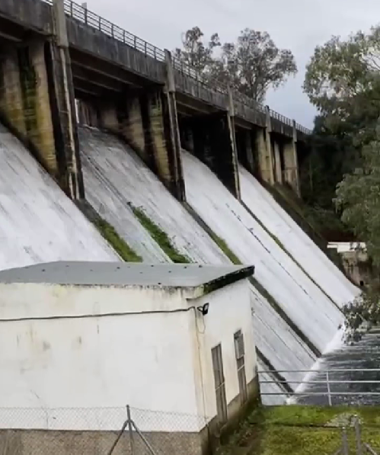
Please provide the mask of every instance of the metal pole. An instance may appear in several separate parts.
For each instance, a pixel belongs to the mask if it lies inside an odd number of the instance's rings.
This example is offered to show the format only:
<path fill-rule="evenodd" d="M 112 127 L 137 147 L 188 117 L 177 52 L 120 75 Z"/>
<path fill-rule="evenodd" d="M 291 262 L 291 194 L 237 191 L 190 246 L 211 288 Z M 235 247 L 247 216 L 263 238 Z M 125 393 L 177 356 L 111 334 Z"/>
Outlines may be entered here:
<path fill-rule="evenodd" d="M 84 10 L 84 23 L 87 24 L 88 22 L 88 16 L 87 3 L 85 2 L 86 3 L 82 3 L 82 7 Z"/>
<path fill-rule="evenodd" d="M 372 447 L 365 443 L 364 446 L 368 452 L 372 455 L 378 455 L 377 452 L 375 452 L 372 448 Z"/>
<path fill-rule="evenodd" d="M 130 443 L 130 447 L 131 455 L 135 454 L 134 453 L 134 449 L 133 432 L 132 422 L 131 418 L 130 407 L 131 406 L 127 405 L 127 416 L 129 435 Z"/>
<path fill-rule="evenodd" d="M 329 373 L 330 372 L 326 371 L 326 378 L 327 388 L 328 398 L 328 402 L 329 406 L 332 406 L 332 399 L 330 386 L 329 377 Z"/>
<path fill-rule="evenodd" d="M 111 455 L 113 452 L 117 444 L 124 432 L 128 424 L 128 420 L 126 420 L 123 425 L 122 428 L 119 433 L 117 437 L 112 446 L 107 454 L 107 455 Z"/>
<path fill-rule="evenodd" d="M 363 455 L 361 437 L 361 431 L 360 426 L 359 419 L 357 415 L 355 415 L 354 418 L 355 419 L 354 421 L 355 433 L 356 441 L 357 455 Z"/>
<path fill-rule="evenodd" d="M 166 71 L 166 81 L 167 89 L 169 93 L 175 93 L 176 90 L 175 85 L 174 73 L 172 56 L 169 50 L 165 49 L 164 51 L 165 55 Z"/>
<path fill-rule="evenodd" d="M 156 455 L 156 454 L 151 446 L 147 440 L 144 436 L 136 426 L 134 422 L 132 420 L 131 422 L 135 430 L 138 434 L 142 440 L 145 444 L 149 451 L 151 455 Z"/>
<path fill-rule="evenodd" d="M 348 439 L 347 436 L 346 428 L 344 427 L 342 430 L 342 454 L 345 455 L 349 455 Z"/>
<path fill-rule="evenodd" d="M 53 0 L 53 14 L 54 22 L 55 26 L 54 31 L 57 38 L 57 43 L 59 47 L 66 48 L 68 49 L 69 45 L 68 40 L 66 24 L 66 17 L 64 7 L 64 0 Z"/>

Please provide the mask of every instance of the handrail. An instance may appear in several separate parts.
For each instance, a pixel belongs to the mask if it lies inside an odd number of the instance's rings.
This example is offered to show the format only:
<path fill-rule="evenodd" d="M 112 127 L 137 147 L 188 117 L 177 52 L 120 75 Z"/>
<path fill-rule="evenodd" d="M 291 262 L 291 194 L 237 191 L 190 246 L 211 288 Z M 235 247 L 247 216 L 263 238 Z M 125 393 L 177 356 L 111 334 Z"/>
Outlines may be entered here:
<path fill-rule="evenodd" d="M 359 372 L 376 372 L 380 373 L 380 369 L 359 369 L 351 368 L 349 369 L 325 369 L 303 370 L 260 370 L 259 369 L 258 374 L 268 374 L 273 373 L 271 374 L 282 373 L 326 373 Z"/>
<path fill-rule="evenodd" d="M 329 405 L 332 406 L 332 397 L 337 396 L 380 396 L 380 387 L 375 391 L 358 390 L 356 391 L 347 391 L 331 390 L 331 385 L 346 384 L 380 385 L 380 380 L 362 379 L 348 379 L 340 380 L 332 379 L 332 374 L 341 373 L 377 373 L 380 378 L 380 369 L 322 369 L 320 370 L 260 370 L 258 373 L 261 385 L 268 384 L 277 384 L 280 386 L 284 384 L 300 386 L 319 385 L 326 385 L 326 391 L 305 390 L 305 389 L 292 391 L 290 390 L 278 392 L 267 392 L 261 391 L 261 395 L 266 396 L 281 396 L 296 397 L 319 396 L 327 396 Z M 288 380 L 282 376 L 284 373 L 293 374 L 299 373 L 304 375 L 303 380 Z M 277 379 L 269 380 L 261 379 L 259 375 L 278 375 Z M 322 378 L 312 379 L 307 376 L 311 374 L 322 376 Z"/>
<path fill-rule="evenodd" d="M 98 30 L 103 33 L 131 47 L 160 62 L 165 61 L 165 51 L 140 38 L 89 10 L 85 7 L 71 0 L 64 0 L 64 9 L 66 14 L 72 18 Z M 227 94 L 228 88 L 226 84 L 219 81 L 211 84 L 209 80 L 201 73 L 191 66 L 174 57 L 173 62 L 174 68 L 181 73 L 203 84 L 212 90 L 220 93 Z M 239 102 L 248 107 L 264 113 L 266 108 L 246 95 L 235 90 L 232 96 Z M 293 126 L 294 121 L 270 109 L 271 117 L 284 123 L 289 126 Z M 311 134 L 311 130 L 297 123 L 295 128 L 302 133 L 307 135 Z M 51 5 L 53 0 L 41 0 Z"/>

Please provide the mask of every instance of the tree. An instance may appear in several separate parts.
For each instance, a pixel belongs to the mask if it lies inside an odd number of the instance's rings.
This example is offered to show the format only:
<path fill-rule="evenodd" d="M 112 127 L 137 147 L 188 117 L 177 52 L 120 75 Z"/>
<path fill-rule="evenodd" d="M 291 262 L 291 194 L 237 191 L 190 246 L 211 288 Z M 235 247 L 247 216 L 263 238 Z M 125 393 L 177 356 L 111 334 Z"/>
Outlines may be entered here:
<path fill-rule="evenodd" d="M 320 198 L 322 194 L 329 195 L 333 199 L 336 185 L 342 180 L 344 174 L 352 172 L 360 164 L 362 149 L 374 139 L 377 120 L 380 114 L 380 79 L 379 74 L 380 64 L 380 28 L 374 28 L 367 34 L 360 32 L 350 36 L 345 42 L 338 37 L 332 37 L 324 46 L 317 46 L 306 71 L 304 90 L 308 95 L 310 100 L 317 108 L 320 114 L 317 119 L 311 140 L 311 154 L 312 162 L 317 162 L 319 167 L 314 174 L 313 183 L 321 183 L 318 186 L 314 185 L 314 198 Z M 301 174 L 311 177 L 306 169 L 301 169 Z M 302 164 L 310 167 L 311 159 Z M 326 185 L 323 190 L 323 179 Z"/>
<path fill-rule="evenodd" d="M 323 126 L 334 142 L 332 152 L 341 163 L 339 172 L 345 174 L 338 185 L 335 202 L 338 210 L 342 213 L 342 219 L 351 229 L 357 238 L 366 243 L 372 271 L 371 282 L 363 290 L 363 294 L 344 308 L 349 334 L 357 338 L 359 325 L 364 321 L 375 323 L 380 322 L 380 281 L 379 277 L 380 253 L 380 167 L 380 27 L 374 27 L 368 33 L 358 32 L 344 41 L 335 36 L 323 46 L 318 46 L 307 68 L 304 89 L 313 104 L 317 107 L 323 120 Z M 314 130 L 315 136 L 321 138 L 321 131 Z M 320 149 L 318 153 L 322 158 L 324 150 Z"/>
<path fill-rule="evenodd" d="M 197 26 L 186 32 L 183 39 L 183 49 L 175 49 L 175 56 L 183 62 L 193 66 L 209 83 L 224 86 L 228 85 L 255 100 L 259 102 L 264 102 L 265 96 L 269 88 L 277 88 L 285 81 L 288 76 L 296 73 L 297 69 L 294 57 L 290 50 L 279 50 L 268 33 L 247 29 L 242 31 L 236 43 L 226 43 L 221 45 L 218 34 L 213 34 L 209 42 L 205 45 L 202 39 L 204 35 Z M 214 56 L 214 49 L 220 46 L 221 50 L 218 55 Z"/>
<path fill-rule="evenodd" d="M 376 138 L 364 147 L 362 153 L 362 164 L 351 174 L 347 174 L 338 186 L 337 193 L 336 204 L 342 211 L 342 218 L 345 223 L 350 226 L 360 240 L 366 242 L 367 250 L 373 261 L 375 266 L 380 266 L 380 124 L 379 122 L 376 131 Z"/>
<path fill-rule="evenodd" d="M 277 88 L 284 83 L 289 75 L 296 74 L 297 68 L 294 57 L 290 50 L 280 50 L 275 44 L 268 33 L 245 28 L 241 33 L 236 43 L 225 43 L 222 48 L 222 54 L 220 58 L 221 66 L 225 77 L 234 88 L 260 103 L 264 102 L 266 94 L 269 88 Z"/>
<path fill-rule="evenodd" d="M 374 272 L 371 282 L 360 297 L 354 302 L 346 307 L 345 311 L 349 328 L 356 334 L 357 327 L 365 320 L 376 324 L 380 322 L 380 281 L 378 272 L 380 265 L 380 149 L 380 122 L 378 122 L 375 139 L 363 147 L 362 154 L 362 164 L 351 174 L 347 174 L 338 186 L 336 202 L 338 207 L 342 210 L 342 220 L 349 225 L 361 241 L 365 242 Z"/>
<path fill-rule="evenodd" d="M 355 145 L 359 147 L 373 138 L 374 130 L 380 110 L 380 27 L 372 28 L 368 34 L 360 32 L 350 36 L 345 42 L 338 37 L 333 37 L 323 46 L 317 46 L 310 62 L 307 67 L 304 88 L 311 102 L 325 118 L 325 122 L 332 131 L 336 128 L 345 130 L 347 135 L 351 136 L 353 141 L 355 135 Z M 362 137 L 356 133 L 362 130 L 366 130 L 366 136 Z M 372 135 L 368 137 L 369 127 L 372 127 Z"/>
<path fill-rule="evenodd" d="M 351 172 L 358 163 L 358 152 L 352 144 L 352 140 L 348 135 L 342 123 L 340 129 L 337 124 L 333 129 L 329 127 L 329 122 L 326 122 L 326 116 L 319 115 L 315 119 L 313 133 L 308 139 L 305 151 L 299 158 L 301 189 L 301 193 L 305 202 L 312 206 L 317 206 L 327 210 L 334 211 L 334 200 L 337 186 L 345 174 Z"/>
<path fill-rule="evenodd" d="M 213 53 L 215 48 L 221 46 L 219 37 L 216 33 L 212 35 L 209 42 L 205 45 L 203 42 L 203 33 L 199 27 L 194 27 L 185 33 L 182 39 L 183 49 L 176 48 L 174 51 L 174 56 L 182 62 L 193 67 L 198 72 L 202 74 L 210 71 L 210 67 L 214 64 Z"/>

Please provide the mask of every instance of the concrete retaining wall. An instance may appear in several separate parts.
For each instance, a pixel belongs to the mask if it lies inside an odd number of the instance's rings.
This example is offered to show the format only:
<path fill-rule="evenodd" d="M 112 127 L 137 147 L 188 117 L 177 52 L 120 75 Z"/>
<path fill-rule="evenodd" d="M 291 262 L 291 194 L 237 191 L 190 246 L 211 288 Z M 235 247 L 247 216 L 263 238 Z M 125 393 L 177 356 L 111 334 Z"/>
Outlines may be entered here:
<path fill-rule="evenodd" d="M 118 432 L 106 431 L 69 431 L 47 430 L 0 430 L 0 454 L 5 455 L 103 455 L 108 453 L 117 438 Z M 143 435 L 158 453 L 197 455 L 202 455 L 201 433 L 184 433 L 148 432 Z M 130 440 L 127 430 L 122 436 L 113 451 L 113 455 L 132 455 Z M 136 433 L 134 433 L 135 454 L 148 453 L 148 450 Z"/>

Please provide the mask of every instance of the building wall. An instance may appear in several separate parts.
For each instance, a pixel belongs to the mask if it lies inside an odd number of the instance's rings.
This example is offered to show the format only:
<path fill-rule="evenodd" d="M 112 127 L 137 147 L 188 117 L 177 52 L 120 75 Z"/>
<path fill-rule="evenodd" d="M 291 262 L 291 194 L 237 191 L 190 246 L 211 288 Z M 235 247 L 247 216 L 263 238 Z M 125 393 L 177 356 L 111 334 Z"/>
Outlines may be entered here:
<path fill-rule="evenodd" d="M 255 378 L 256 358 L 252 329 L 248 282 L 244 280 L 210 293 L 200 298 L 186 300 L 182 291 L 173 289 L 123 288 L 89 286 L 85 287 L 35 284 L 0 284 L 0 345 L 7 349 L 0 349 L 0 428 L 21 428 L 71 430 L 118 430 L 126 417 L 125 405 L 149 411 L 149 417 L 141 420 L 141 431 L 198 431 L 216 416 L 215 388 L 211 349 L 221 342 L 222 346 L 227 403 L 235 402 L 234 409 L 239 409 L 239 388 L 234 343 L 234 333 L 241 329 L 244 335 L 246 379 L 248 385 Z M 210 306 L 208 314 L 204 316 L 195 309 L 207 302 Z M 18 408 L 30 408 L 20 420 Z"/>
<path fill-rule="evenodd" d="M 366 251 L 356 250 L 341 252 L 342 260 L 344 268 L 347 274 L 351 279 L 357 286 L 363 286 L 368 284 L 371 280 L 371 276 L 373 271 L 371 265 L 368 255 Z"/>
<path fill-rule="evenodd" d="M 347 275 L 356 285 L 361 287 L 367 285 L 371 280 L 372 276 L 375 272 L 372 267 L 372 265 L 367 253 L 366 244 L 362 242 L 330 242 L 327 248 L 335 250 L 340 254 L 343 266 Z"/>
<path fill-rule="evenodd" d="M 247 384 L 251 383 L 256 377 L 256 355 L 253 330 L 252 329 L 252 318 L 248 280 L 243 280 L 204 296 L 191 302 L 197 307 L 209 302 L 209 313 L 203 317 L 199 312 L 194 322 L 195 326 L 194 349 L 194 369 L 196 377 L 198 412 L 209 420 L 215 417 L 217 413 L 214 375 L 211 350 L 221 342 L 222 347 L 223 365 L 224 370 L 227 405 L 236 399 L 239 394 L 239 388 L 234 340 L 234 334 L 239 330 L 243 332 L 245 348 L 245 367 Z M 229 409 L 228 418 L 232 418 L 233 411 Z M 204 388 L 201 382 L 198 378 L 202 378 Z"/>
<path fill-rule="evenodd" d="M 192 339 L 189 334 L 189 324 L 193 317 L 192 310 L 167 314 L 121 314 L 127 312 L 173 310 L 186 304 L 179 291 L 86 287 L 28 284 L 4 285 L 0 286 L 0 347 L 0 425 L 5 428 L 42 428 L 98 430 L 99 419 L 104 420 L 101 430 L 119 429 L 125 417 L 125 405 L 129 403 L 133 407 L 165 413 L 184 413 L 194 417 L 177 423 L 176 431 L 193 431 L 201 426 L 195 417 L 198 413 L 195 396 L 194 377 L 190 374 L 192 367 Z M 145 420 L 145 430 L 174 431 L 175 422 L 165 414 Z M 4 408 L 44 408 L 45 412 L 26 413 L 21 420 L 17 412 L 4 414 Z M 67 408 L 83 409 L 79 412 L 68 413 Z M 70 316 L 84 316 L 77 318 L 66 318 Z M 15 320 L 5 322 L 9 317 Z M 105 419 L 105 407 L 108 413 Z"/>

